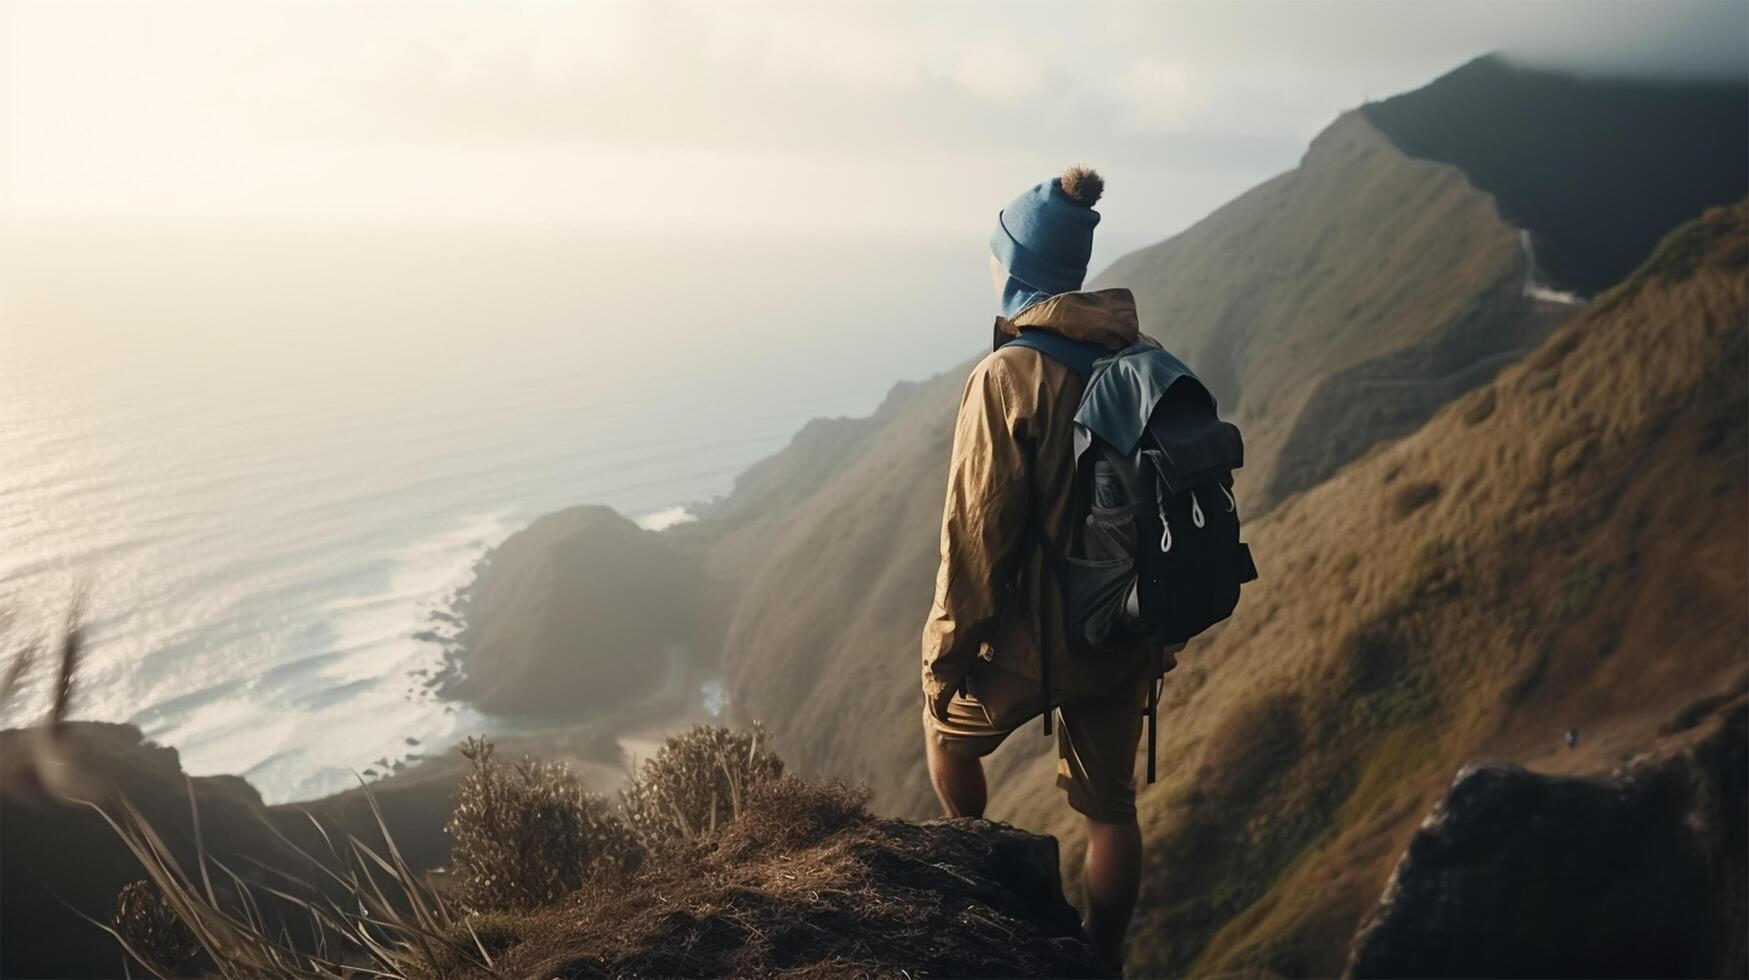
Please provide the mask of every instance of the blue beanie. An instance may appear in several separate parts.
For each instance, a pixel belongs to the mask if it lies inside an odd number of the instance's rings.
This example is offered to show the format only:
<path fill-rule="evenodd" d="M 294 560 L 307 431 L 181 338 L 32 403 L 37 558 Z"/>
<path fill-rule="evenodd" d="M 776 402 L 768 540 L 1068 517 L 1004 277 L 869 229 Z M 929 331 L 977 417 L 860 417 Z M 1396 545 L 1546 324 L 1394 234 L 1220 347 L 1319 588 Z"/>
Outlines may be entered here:
<path fill-rule="evenodd" d="M 1059 177 L 1041 183 L 1024 192 L 1001 211 L 991 241 L 992 252 L 1011 277 L 1003 297 L 1003 313 L 1008 316 L 1048 295 L 1079 290 L 1086 276 L 1094 229 L 1101 217 L 1093 208 L 1103 191 L 1103 181 L 1095 171 L 1074 166 Z"/>

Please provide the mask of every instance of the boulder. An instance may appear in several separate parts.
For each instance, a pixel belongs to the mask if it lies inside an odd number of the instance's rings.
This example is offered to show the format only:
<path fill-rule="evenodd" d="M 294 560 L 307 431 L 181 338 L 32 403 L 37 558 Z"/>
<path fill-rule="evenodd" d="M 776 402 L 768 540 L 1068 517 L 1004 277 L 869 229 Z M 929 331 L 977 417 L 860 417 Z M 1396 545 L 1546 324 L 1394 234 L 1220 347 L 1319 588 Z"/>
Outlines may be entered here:
<path fill-rule="evenodd" d="M 1559 777 L 1505 765 L 1466 766 L 1408 845 L 1377 908 L 1356 935 L 1348 972 L 1352 977 L 1546 977 L 1743 976 L 1749 973 L 1745 836 L 1749 831 L 1749 710 L 1740 701 L 1707 736 L 1670 751 L 1630 761 L 1607 778 Z"/>

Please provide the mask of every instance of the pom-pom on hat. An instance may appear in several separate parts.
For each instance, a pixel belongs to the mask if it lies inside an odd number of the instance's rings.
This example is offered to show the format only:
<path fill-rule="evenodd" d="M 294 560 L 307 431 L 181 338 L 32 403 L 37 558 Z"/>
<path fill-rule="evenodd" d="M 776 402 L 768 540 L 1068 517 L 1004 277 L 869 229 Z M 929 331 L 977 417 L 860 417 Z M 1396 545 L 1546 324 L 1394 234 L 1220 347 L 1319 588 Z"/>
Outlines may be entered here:
<path fill-rule="evenodd" d="M 1093 207 L 1104 191 L 1103 179 L 1090 168 L 1077 166 L 1024 192 L 999 213 L 998 223 L 991 240 L 992 251 L 1012 278 L 1046 295 L 1079 290 L 1086 276 L 1094 229 L 1101 217 Z"/>

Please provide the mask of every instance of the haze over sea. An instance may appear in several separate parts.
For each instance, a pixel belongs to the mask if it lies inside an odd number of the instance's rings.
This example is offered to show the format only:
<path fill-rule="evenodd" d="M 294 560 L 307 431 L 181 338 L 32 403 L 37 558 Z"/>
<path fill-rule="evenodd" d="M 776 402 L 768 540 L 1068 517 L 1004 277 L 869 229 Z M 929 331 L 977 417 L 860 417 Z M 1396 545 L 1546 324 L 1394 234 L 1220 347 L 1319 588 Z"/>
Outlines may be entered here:
<path fill-rule="evenodd" d="M 809 417 L 869 413 L 897 379 L 925 377 L 977 352 L 988 332 L 983 242 L 705 235 L 640 238 L 563 226 L 174 225 L 66 223 L 7 226 L 0 296 L 0 602 L 13 606 L 25 635 L 52 631 L 77 585 L 89 584 L 89 653 L 78 682 L 75 717 L 137 723 L 149 738 L 176 747 L 193 774 L 241 773 L 271 801 L 305 799 L 345 788 L 359 771 L 494 725 L 425 691 L 442 655 L 432 618 L 485 550 L 540 513 L 592 501 L 659 524 L 679 507 L 727 492 L 740 469 L 782 446 Z M 41 670 L 32 690 L 0 717 L 5 726 L 32 722 L 45 703 Z"/>

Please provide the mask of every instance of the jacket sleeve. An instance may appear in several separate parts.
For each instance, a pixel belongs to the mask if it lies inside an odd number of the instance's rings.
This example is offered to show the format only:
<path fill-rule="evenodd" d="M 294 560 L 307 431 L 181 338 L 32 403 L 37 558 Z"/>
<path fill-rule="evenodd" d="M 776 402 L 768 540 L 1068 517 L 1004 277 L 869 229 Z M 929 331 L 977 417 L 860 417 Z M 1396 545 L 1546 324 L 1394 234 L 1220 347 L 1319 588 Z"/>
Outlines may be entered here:
<path fill-rule="evenodd" d="M 933 605 L 922 636 L 922 686 L 929 705 L 938 704 L 957 687 L 974 662 L 996 618 L 1028 514 L 1029 475 L 1025 415 L 1018 410 L 1012 375 L 1001 357 L 986 357 L 973 371 L 964 390 L 956 424 L 940 539 L 940 556 Z"/>

